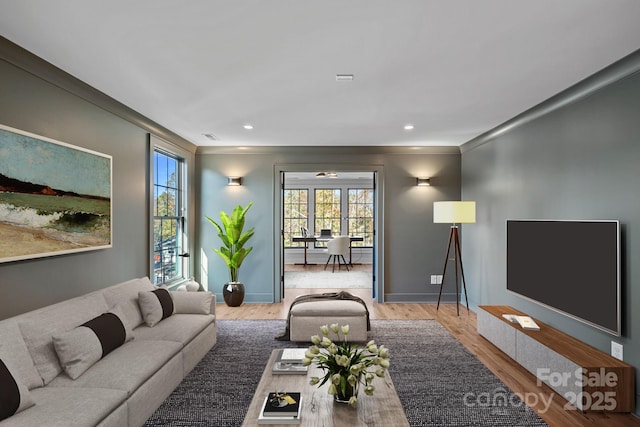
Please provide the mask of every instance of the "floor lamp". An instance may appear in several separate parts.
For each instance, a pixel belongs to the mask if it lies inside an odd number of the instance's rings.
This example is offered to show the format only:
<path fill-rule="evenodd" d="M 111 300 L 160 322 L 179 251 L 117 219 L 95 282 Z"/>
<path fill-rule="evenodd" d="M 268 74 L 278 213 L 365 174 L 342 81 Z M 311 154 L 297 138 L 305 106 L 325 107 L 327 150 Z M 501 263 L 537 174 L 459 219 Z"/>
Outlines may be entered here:
<path fill-rule="evenodd" d="M 449 238 L 438 299 L 437 311 L 439 308 L 450 253 L 453 243 L 453 258 L 455 270 L 456 302 L 457 315 L 459 315 L 459 293 L 460 295 L 458 264 L 461 276 L 467 309 L 469 311 L 468 300 L 462 260 L 460 248 L 459 231 L 457 224 L 466 223 L 475 223 L 475 201 L 442 201 L 438 202 L 434 202 L 433 211 L 434 223 L 451 223 Z"/>

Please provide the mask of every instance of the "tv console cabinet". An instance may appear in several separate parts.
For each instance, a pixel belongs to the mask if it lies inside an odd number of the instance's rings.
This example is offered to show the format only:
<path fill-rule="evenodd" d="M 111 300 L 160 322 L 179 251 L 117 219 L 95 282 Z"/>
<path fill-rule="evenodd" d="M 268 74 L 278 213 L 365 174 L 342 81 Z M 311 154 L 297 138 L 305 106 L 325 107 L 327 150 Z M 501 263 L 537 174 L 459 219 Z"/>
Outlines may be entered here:
<path fill-rule="evenodd" d="M 479 306 L 477 317 L 478 333 L 488 340 L 531 373 L 541 382 L 545 383 L 568 401 L 567 408 L 575 408 L 584 411 L 630 412 L 634 410 L 635 394 L 634 384 L 635 380 L 634 367 L 545 324 L 534 318 L 541 330 L 525 330 L 517 323 L 513 323 L 503 318 L 503 314 L 527 315 L 509 306 Z"/>

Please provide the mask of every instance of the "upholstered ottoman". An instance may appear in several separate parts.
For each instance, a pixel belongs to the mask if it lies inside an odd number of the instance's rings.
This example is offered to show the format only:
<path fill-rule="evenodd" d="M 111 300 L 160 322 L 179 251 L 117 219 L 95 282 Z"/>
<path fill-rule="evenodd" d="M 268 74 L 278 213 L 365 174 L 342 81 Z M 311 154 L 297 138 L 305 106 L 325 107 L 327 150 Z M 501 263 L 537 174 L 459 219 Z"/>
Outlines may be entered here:
<path fill-rule="evenodd" d="M 348 341 L 367 342 L 367 311 L 366 307 L 357 301 L 349 300 L 316 300 L 301 302 L 292 306 L 290 312 L 289 324 L 291 341 L 302 341 L 309 342 L 312 335 L 321 335 L 320 327 L 323 325 L 329 325 L 335 323 L 342 325 L 350 325 L 350 330 L 348 336 Z M 330 333 L 330 338 L 334 339 L 333 333 Z"/>

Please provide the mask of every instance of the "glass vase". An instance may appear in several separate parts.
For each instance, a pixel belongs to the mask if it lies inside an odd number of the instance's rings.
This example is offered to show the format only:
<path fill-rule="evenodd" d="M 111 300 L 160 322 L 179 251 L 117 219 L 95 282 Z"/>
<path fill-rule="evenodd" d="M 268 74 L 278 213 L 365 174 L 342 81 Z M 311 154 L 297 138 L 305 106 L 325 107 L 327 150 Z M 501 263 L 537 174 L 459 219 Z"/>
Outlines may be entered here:
<path fill-rule="evenodd" d="M 334 400 L 335 402 L 348 404 L 351 397 L 355 396 L 357 397 L 360 382 L 358 381 L 353 387 L 347 382 L 345 380 L 345 388 L 343 394 L 340 386 L 337 387 L 337 392 L 334 396 Z"/>

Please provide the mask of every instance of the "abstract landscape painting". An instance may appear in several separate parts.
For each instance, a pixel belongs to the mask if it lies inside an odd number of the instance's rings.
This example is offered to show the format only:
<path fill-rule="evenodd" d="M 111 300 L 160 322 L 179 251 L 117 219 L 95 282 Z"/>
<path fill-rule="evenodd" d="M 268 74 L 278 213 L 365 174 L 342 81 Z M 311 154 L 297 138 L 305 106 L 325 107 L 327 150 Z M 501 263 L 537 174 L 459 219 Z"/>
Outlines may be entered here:
<path fill-rule="evenodd" d="M 112 160 L 111 156 L 80 148 L 48 138 L 0 125 L 0 263 L 112 247 L 111 202 L 111 192 Z"/>

